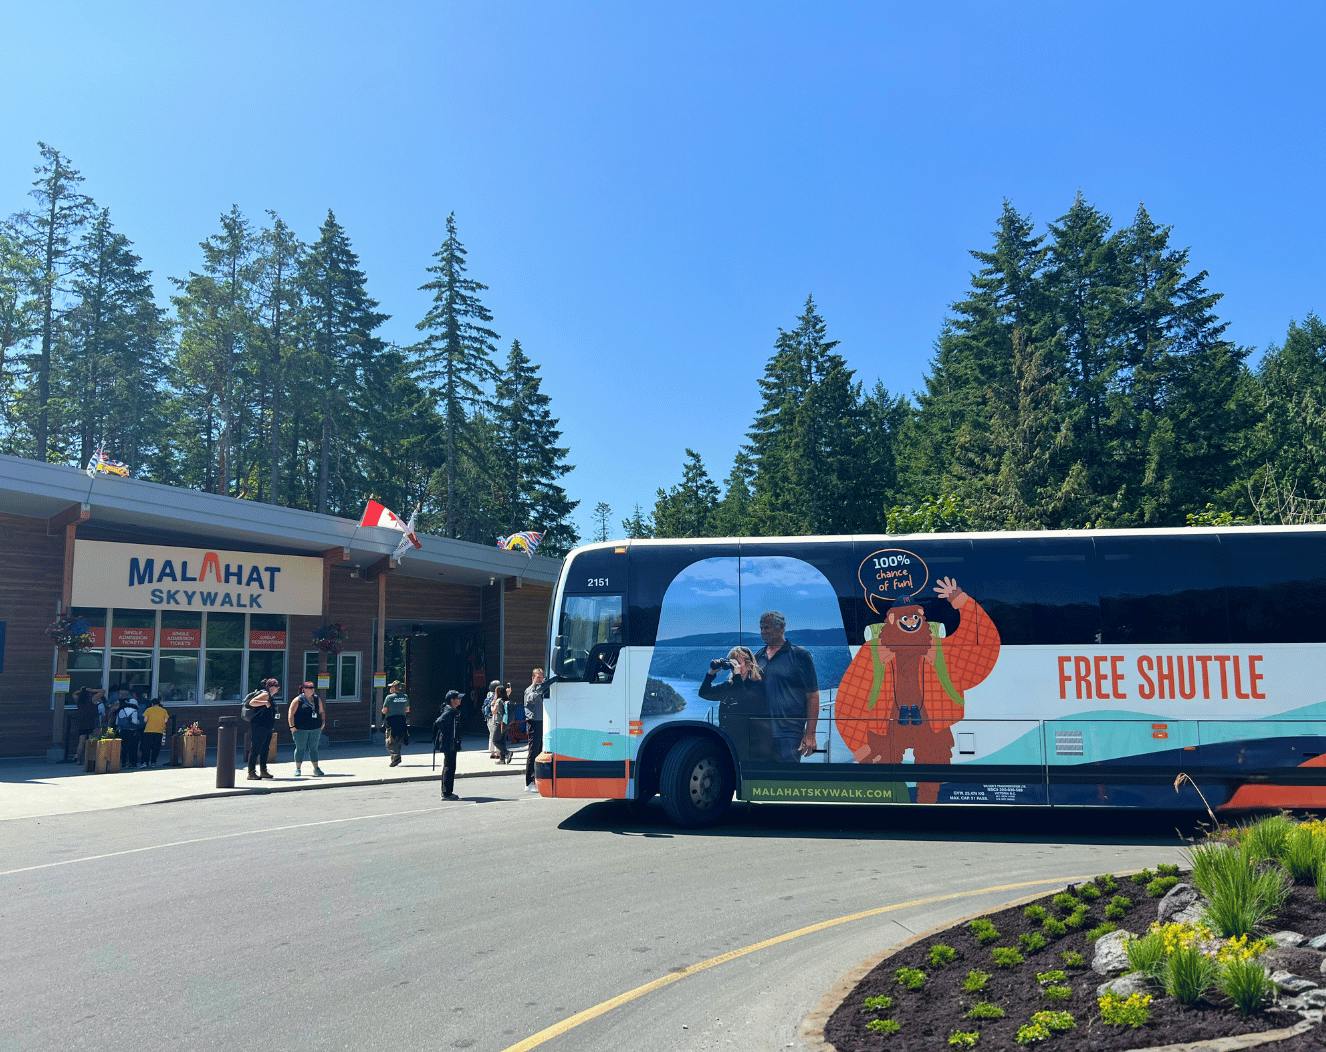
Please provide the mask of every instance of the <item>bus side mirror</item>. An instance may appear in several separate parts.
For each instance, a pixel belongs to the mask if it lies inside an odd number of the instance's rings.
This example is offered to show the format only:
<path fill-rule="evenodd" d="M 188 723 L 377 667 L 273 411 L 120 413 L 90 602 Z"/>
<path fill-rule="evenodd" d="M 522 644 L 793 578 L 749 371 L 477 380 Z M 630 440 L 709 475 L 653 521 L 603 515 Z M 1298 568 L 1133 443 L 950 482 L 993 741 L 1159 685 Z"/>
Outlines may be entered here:
<path fill-rule="evenodd" d="M 542 685 L 547 688 L 560 681 L 560 677 L 555 674 L 545 677 Z"/>

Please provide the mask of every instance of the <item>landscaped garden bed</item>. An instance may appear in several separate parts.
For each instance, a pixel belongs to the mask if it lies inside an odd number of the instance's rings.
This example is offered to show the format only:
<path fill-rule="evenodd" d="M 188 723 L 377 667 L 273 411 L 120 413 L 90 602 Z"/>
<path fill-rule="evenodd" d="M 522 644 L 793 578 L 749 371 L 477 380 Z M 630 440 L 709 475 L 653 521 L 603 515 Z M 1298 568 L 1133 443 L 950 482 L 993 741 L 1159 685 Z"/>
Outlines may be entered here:
<path fill-rule="evenodd" d="M 1172 864 L 1126 877 L 1104 874 L 1033 902 L 993 913 L 919 941 L 884 960 L 863 979 L 827 1021 L 825 1038 L 841 1052 L 887 1049 L 1135 1049 L 1314 1024 L 1312 1030 L 1266 1048 L 1282 1051 L 1326 1047 L 1321 1024 L 1326 994 L 1326 824 L 1274 816 L 1245 826 L 1222 829 L 1191 849 L 1186 874 Z"/>

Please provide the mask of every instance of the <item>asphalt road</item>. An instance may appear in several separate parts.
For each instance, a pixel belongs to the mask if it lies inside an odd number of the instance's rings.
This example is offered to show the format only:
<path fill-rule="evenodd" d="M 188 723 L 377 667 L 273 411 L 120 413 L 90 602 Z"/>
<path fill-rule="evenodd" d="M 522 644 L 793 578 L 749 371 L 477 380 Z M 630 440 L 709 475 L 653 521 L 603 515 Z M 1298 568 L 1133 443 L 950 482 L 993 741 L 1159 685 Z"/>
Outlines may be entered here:
<path fill-rule="evenodd" d="M 444 804 L 434 783 L 187 802 L 0 823 L 0 1049 L 67 1049 L 89 1042 L 100 1048 L 504 1049 L 593 1006 L 688 966 L 818 922 L 878 907 L 950 895 L 797 937 L 707 968 L 630 1000 L 539 1045 L 549 1049 L 774 1049 L 799 1047 L 798 1024 L 841 975 L 874 953 L 928 927 L 1025 895 L 1027 890 L 980 891 L 993 886 L 1125 870 L 1180 858 L 1180 843 L 1167 820 L 1085 813 L 1036 818 L 1021 812 L 929 812 L 917 809 L 790 806 L 743 807 L 720 829 L 695 834 L 671 829 L 656 812 L 639 819 L 618 804 L 531 799 L 514 776 L 457 783 L 466 800 Z"/>

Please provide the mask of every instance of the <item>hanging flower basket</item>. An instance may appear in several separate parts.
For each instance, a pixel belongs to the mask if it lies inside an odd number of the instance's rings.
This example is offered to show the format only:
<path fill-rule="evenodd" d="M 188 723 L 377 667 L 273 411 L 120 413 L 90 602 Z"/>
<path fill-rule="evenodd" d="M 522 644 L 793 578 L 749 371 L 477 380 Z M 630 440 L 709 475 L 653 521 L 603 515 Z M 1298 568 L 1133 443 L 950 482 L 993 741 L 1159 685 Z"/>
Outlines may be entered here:
<path fill-rule="evenodd" d="M 331 654 L 337 654 L 342 650 L 348 638 L 348 634 L 341 623 L 327 623 L 312 632 L 312 641 L 319 649 Z"/>
<path fill-rule="evenodd" d="M 95 640 L 85 619 L 64 614 L 56 618 L 46 629 L 46 633 L 56 646 L 72 653 L 90 646 Z"/>

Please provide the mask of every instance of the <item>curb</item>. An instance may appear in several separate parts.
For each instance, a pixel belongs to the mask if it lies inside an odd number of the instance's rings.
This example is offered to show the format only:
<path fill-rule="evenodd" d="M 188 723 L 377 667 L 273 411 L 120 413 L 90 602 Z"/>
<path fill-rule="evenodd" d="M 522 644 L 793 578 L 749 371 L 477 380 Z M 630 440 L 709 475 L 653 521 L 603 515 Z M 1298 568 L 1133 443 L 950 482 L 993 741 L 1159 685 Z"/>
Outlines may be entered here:
<path fill-rule="evenodd" d="M 900 943 L 870 957 L 845 973 L 825 994 L 817 1006 L 803 1019 L 798 1031 L 804 1046 L 816 1052 L 837 1052 L 837 1048 L 825 1039 L 824 1030 L 830 1017 L 845 1001 L 848 995 L 865 976 L 884 961 L 916 944 L 942 932 L 988 914 L 993 910 L 989 907 L 937 925 L 910 937 Z M 1044 898 L 1054 892 L 1042 890 L 1011 900 L 993 908 L 1001 910 L 1012 908 Z M 1074 883 L 1073 878 L 1065 878 L 1064 884 Z"/>
<path fill-rule="evenodd" d="M 376 786 L 441 781 L 441 772 L 435 774 L 400 777 L 386 777 L 348 781 L 310 781 L 297 784 L 236 788 L 189 794 L 144 802 L 140 804 L 127 806 L 147 806 L 208 799 L 219 799 L 282 793 L 336 789 L 345 789 L 364 786 Z M 457 772 L 455 779 L 499 777 L 519 774 L 523 775 L 523 771 L 480 771 L 464 773 Z"/>

